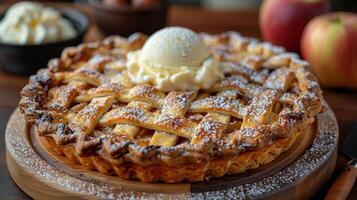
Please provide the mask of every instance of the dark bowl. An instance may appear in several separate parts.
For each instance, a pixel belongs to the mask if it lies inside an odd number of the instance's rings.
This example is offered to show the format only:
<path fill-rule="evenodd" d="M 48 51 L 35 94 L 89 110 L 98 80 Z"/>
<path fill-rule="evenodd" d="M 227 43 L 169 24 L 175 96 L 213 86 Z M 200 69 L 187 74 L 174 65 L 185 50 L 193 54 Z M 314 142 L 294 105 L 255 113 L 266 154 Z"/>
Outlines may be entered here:
<path fill-rule="evenodd" d="M 94 10 L 96 22 L 100 30 L 104 35 L 108 35 L 117 34 L 124 36 L 128 36 L 135 32 L 141 32 L 149 35 L 162 28 L 166 26 L 167 12 L 167 5 L 165 1 L 158 6 L 151 8 L 134 8 L 131 6 L 125 6 L 121 7 L 117 6 L 112 7 L 105 5 L 99 0 L 89 0 L 90 4 Z"/>
<path fill-rule="evenodd" d="M 63 49 L 70 46 L 75 46 L 83 42 L 83 39 L 89 25 L 89 21 L 87 17 L 79 12 L 72 9 L 58 9 L 62 14 L 62 16 L 70 21 L 73 25 L 77 32 L 77 35 L 73 38 L 66 40 L 61 41 L 35 45 L 20 45 L 12 44 L 0 43 L 0 67 L 6 71 L 20 75 L 28 75 L 36 73 L 38 69 L 46 67 L 49 60 L 60 56 Z M 0 17 L 1 20 L 4 16 L 3 13 Z"/>

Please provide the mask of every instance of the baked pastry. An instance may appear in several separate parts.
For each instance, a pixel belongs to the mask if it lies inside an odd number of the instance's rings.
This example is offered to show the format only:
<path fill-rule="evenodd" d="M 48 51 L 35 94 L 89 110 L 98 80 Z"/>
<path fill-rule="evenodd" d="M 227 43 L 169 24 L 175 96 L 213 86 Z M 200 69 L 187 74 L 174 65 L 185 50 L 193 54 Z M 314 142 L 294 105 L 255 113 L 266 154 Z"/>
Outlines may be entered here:
<path fill-rule="evenodd" d="M 322 92 L 316 79 L 309 69 L 309 64 L 297 56 L 269 43 L 242 36 L 235 32 L 229 32 L 217 35 L 202 34 L 198 35 L 184 28 L 173 27 L 157 32 L 147 40 L 147 36 L 140 34 L 134 34 L 128 38 L 112 36 L 98 42 L 88 43 L 65 49 L 61 57 L 50 61 L 47 69 L 40 70 L 37 75 L 31 77 L 29 83 L 21 92 L 20 108 L 29 123 L 36 127 L 36 133 L 45 138 L 52 147 L 72 161 L 77 163 L 88 169 L 128 179 L 138 179 L 144 182 L 164 182 L 199 181 L 228 174 L 240 173 L 257 167 L 271 161 L 291 146 L 299 135 L 304 133 L 322 107 Z"/>

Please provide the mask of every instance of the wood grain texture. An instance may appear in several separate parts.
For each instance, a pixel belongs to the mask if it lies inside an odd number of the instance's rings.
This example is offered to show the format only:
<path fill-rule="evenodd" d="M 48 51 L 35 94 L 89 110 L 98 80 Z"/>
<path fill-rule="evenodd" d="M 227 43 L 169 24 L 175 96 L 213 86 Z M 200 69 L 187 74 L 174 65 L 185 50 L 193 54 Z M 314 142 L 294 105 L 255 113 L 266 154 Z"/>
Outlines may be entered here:
<path fill-rule="evenodd" d="M 173 184 L 153 183 L 153 184 L 136 181 L 125 180 L 115 176 L 111 176 L 105 175 L 95 171 L 90 171 L 84 168 L 80 165 L 74 163 L 68 160 L 66 156 L 58 154 L 58 152 L 54 149 L 52 145 L 48 143 L 46 138 L 38 136 L 33 129 L 30 134 L 30 142 L 33 146 L 36 152 L 47 162 L 51 165 L 64 172 L 79 179 L 91 182 L 100 182 L 121 187 L 125 187 L 126 189 L 135 191 L 138 190 L 144 192 L 158 192 L 169 193 L 174 191 L 177 192 L 190 192 L 190 185 L 186 183 L 178 184 Z"/>
<path fill-rule="evenodd" d="M 22 116 L 17 109 L 11 117 L 6 131 L 7 157 L 7 163 L 10 174 L 21 189 L 35 199 L 40 199 L 44 197 L 52 199 L 106 199 L 110 196 L 120 195 L 114 198 L 160 198 L 158 197 L 185 199 L 197 196 L 207 195 L 206 191 L 193 191 L 192 184 L 187 183 L 177 184 L 150 184 L 125 180 L 115 177 L 103 175 L 97 172 L 91 172 L 83 169 L 79 166 L 70 162 L 45 143 L 39 142 L 42 138 L 37 136 L 25 122 Z M 228 176 L 209 183 L 210 181 L 202 183 L 214 188 L 221 189 L 219 193 L 242 197 L 242 193 L 235 188 L 240 187 L 244 190 L 260 190 L 261 194 L 253 194 L 262 197 L 285 199 L 307 199 L 329 178 L 335 166 L 337 145 L 337 136 L 326 142 L 332 144 L 332 148 L 324 153 L 318 150 L 320 155 L 306 155 L 305 148 L 308 147 L 309 151 L 314 151 L 314 146 L 324 144 L 321 138 L 313 140 L 317 127 L 311 127 L 297 142 L 292 149 L 279 157 L 271 164 L 238 176 Z M 317 122 L 318 126 L 318 137 L 326 133 L 321 131 L 327 131 L 334 135 L 336 130 L 328 130 L 324 128 L 327 123 L 337 127 L 336 122 L 331 118 L 320 117 Z M 266 180 L 272 179 L 277 182 L 290 178 L 285 176 L 295 177 L 292 182 L 281 185 L 273 190 L 269 189 L 264 192 L 265 186 L 258 185 L 267 184 Z M 306 163 L 310 162 L 314 163 L 315 168 L 299 164 L 299 162 Z M 282 162 L 287 162 L 289 166 L 284 166 Z M 307 173 L 300 175 L 300 170 Z M 332 113 L 329 109 L 324 113 Z M 298 170 L 299 174 L 293 173 L 294 171 Z M 309 188 L 308 192 L 301 192 Z M 287 194 L 296 194 L 293 197 Z M 313 141 L 313 145 L 309 145 Z"/>
<path fill-rule="evenodd" d="M 223 189 L 237 185 L 247 184 L 261 179 L 264 177 L 270 176 L 280 171 L 288 166 L 299 158 L 306 150 L 312 143 L 315 137 L 316 129 L 316 124 L 311 125 L 308 129 L 298 137 L 293 145 L 286 151 L 276 158 L 271 162 L 259 167 L 260 168 L 249 170 L 244 173 L 233 175 L 224 176 L 223 178 L 213 179 L 207 182 L 203 182 L 195 183 L 191 184 L 191 191 L 196 192 L 208 191 L 212 191 L 216 190 Z"/>
<path fill-rule="evenodd" d="M 247 36 L 253 36 L 260 37 L 259 29 L 257 20 L 258 16 L 257 10 L 229 11 L 224 20 L 217 13 L 225 13 L 225 11 L 208 11 L 202 8 L 194 7 L 173 6 L 170 10 L 169 25 L 181 25 L 190 27 L 198 31 L 205 31 L 213 33 L 218 33 L 223 31 L 236 30 Z M 357 92 L 352 90 L 338 90 L 324 89 L 324 97 L 334 111 L 338 120 L 340 134 L 339 147 L 343 143 L 344 139 L 354 123 L 357 123 L 356 112 L 357 114 Z M 0 129 L 1 133 L 5 132 L 6 124 L 13 110 L 17 107 L 20 96 L 20 92 L 22 88 L 28 81 L 28 77 L 22 77 L 16 76 L 0 71 L 0 93 L 1 97 L 0 106 Z M 4 199 L 21 200 L 30 198 L 17 187 L 9 176 L 5 160 L 5 139 L 4 134 L 0 134 L 0 199 Z M 72 4 L 60 3 L 55 6 L 71 7 L 79 10 L 90 17 L 92 24 L 89 31 L 86 36 L 86 41 L 94 41 L 102 38 L 97 28 L 93 22 L 93 12 L 89 6 L 81 4 Z M 337 178 L 341 170 L 349 159 L 339 152 L 333 176 L 325 183 L 323 188 L 313 195 L 313 199 L 324 199 L 327 192 Z M 357 183 L 355 183 L 353 188 L 347 199 L 352 200 L 357 199 Z M 187 20 L 186 9 L 189 9 L 191 14 L 199 17 L 195 20 Z M 0 12 L 4 11 L 9 5 L 0 4 Z M 216 24 L 218 20 L 220 24 Z"/>
<path fill-rule="evenodd" d="M 43 199 L 44 197 L 47 199 L 82 199 L 91 198 L 89 197 L 80 196 L 75 193 L 73 193 L 66 191 L 61 192 L 58 188 L 54 188 L 49 184 L 47 182 L 39 181 L 35 175 L 24 168 L 21 164 L 17 162 L 7 153 L 6 155 L 6 159 L 9 172 L 16 183 L 23 191 L 31 197 L 35 199 Z M 23 181 L 16 181 L 17 180 L 25 180 Z"/>
<path fill-rule="evenodd" d="M 10 175 L 19 187 L 32 198 L 37 199 L 62 199 L 60 200 L 72 199 L 130 199 L 131 197 L 149 199 L 153 199 L 157 197 L 157 193 L 150 191 L 150 186 L 140 187 L 136 189 L 141 183 L 136 181 L 128 183 L 123 180 L 123 184 L 114 183 L 109 176 L 99 176 L 94 178 L 94 174 L 90 180 L 83 180 L 66 173 L 63 169 L 59 169 L 51 165 L 45 160 L 34 150 L 29 133 L 31 128 L 25 122 L 23 115 L 17 109 L 10 119 L 6 131 L 6 143 L 7 147 L 6 160 Z M 189 188 L 183 184 L 182 186 L 166 185 L 165 186 L 172 189 L 177 188 L 176 192 L 166 189 L 162 189 L 167 191 L 159 194 L 163 199 L 187 199 Z M 81 178 L 81 171 L 76 175 Z M 165 185 L 159 185 L 154 188 L 162 187 Z M 74 169 L 69 165 L 74 171 L 79 169 Z M 139 190 L 144 188 L 144 191 Z"/>
<path fill-rule="evenodd" d="M 294 199 L 315 199 L 313 198 L 312 198 L 317 191 L 317 188 L 313 186 L 316 185 L 322 185 L 330 178 L 326 176 L 323 176 L 323 174 L 332 174 L 334 169 L 335 169 L 335 163 L 328 162 L 324 164 L 327 167 L 322 168 L 318 171 L 316 171 L 310 176 L 305 179 L 303 183 L 299 184 L 294 194 Z M 337 158 L 337 150 L 332 156 L 331 160 L 336 160 Z"/>
<path fill-rule="evenodd" d="M 350 192 L 355 182 L 357 175 L 357 167 L 350 164 L 343 170 L 343 171 L 339 176 L 332 186 L 328 193 L 326 197 L 326 200 L 342 200 L 346 199 Z"/>
<path fill-rule="evenodd" d="M 316 132 L 316 125 L 314 124 L 307 129 L 307 131 L 300 135 L 290 149 L 283 153 L 273 161 L 256 169 L 250 170 L 245 173 L 235 175 L 231 175 L 216 179 L 212 179 L 209 181 L 187 184 L 189 183 L 176 184 L 144 183 L 137 181 L 124 180 L 115 176 L 107 176 L 95 171 L 89 171 L 81 166 L 70 161 L 63 155 L 59 154 L 48 141 L 45 137 L 41 137 L 32 129 L 30 134 L 30 142 L 38 154 L 51 165 L 71 175 L 83 180 L 94 182 L 103 182 L 133 190 L 149 192 L 169 193 L 174 191 L 179 192 L 188 192 L 186 191 L 196 192 L 213 191 L 223 189 L 237 185 L 240 185 L 253 182 L 267 176 L 270 176 L 285 168 L 300 157 L 312 143 Z"/>

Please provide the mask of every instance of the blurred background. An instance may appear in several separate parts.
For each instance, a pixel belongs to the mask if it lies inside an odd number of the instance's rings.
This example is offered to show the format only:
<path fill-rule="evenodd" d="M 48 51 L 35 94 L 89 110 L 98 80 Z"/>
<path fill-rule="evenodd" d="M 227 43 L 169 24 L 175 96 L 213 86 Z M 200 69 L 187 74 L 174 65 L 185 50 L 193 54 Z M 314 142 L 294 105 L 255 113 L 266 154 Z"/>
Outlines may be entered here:
<path fill-rule="evenodd" d="M 217 9 L 228 9 L 232 10 L 237 9 L 256 8 L 259 7 L 262 2 L 262 0 L 168 0 L 169 3 L 178 4 L 192 5 L 203 6 L 210 8 Z M 357 1 L 355 0 L 329 0 L 331 3 L 333 10 L 356 11 L 357 9 Z M 39 2 L 67 2 L 84 3 L 88 3 L 88 0 L 64 0 L 60 1 L 52 0 L 45 1 L 39 0 Z M 0 0 L 0 2 L 10 3 L 19 2 L 21 1 L 17 0 Z"/>
<path fill-rule="evenodd" d="M 183 26 L 198 32 L 219 33 L 230 31 L 239 31 L 243 36 L 254 37 L 265 40 L 297 53 L 310 62 L 321 83 L 324 87 L 324 97 L 335 112 L 339 123 L 341 136 L 340 144 L 353 125 L 357 123 L 357 55 L 357 32 L 352 32 L 348 26 L 357 26 L 357 0 L 323 0 L 326 7 L 320 5 L 310 6 L 303 3 L 309 1 L 303 0 L 168 0 L 130 0 L 130 2 L 137 2 L 138 9 L 130 6 L 129 0 L 66 0 L 62 1 L 39 1 L 47 6 L 54 7 L 61 11 L 61 15 L 72 23 L 77 32 L 76 36 L 68 40 L 34 44 L 27 43 L 17 44 L 10 44 L 0 41 L 0 111 L 0 133 L 4 133 L 9 116 L 18 105 L 21 90 L 28 82 L 29 75 L 34 74 L 40 68 L 46 67 L 49 60 L 60 56 L 63 49 L 69 46 L 75 46 L 83 42 L 98 41 L 111 34 L 119 34 L 125 36 L 138 31 L 150 34 L 165 26 Z M 5 161 L 5 153 L 4 136 L 0 134 L 0 189 L 0 199 L 28 199 L 28 197 L 15 186 L 7 172 Z M 331 13 L 330 17 L 326 16 L 318 20 L 324 23 L 335 22 L 341 25 L 341 30 L 349 30 L 347 34 L 341 33 L 337 35 L 339 40 L 333 44 L 331 37 L 336 36 L 321 28 L 318 23 L 310 26 L 303 37 L 302 34 L 305 26 L 313 19 L 324 13 Z M 314 199 L 322 199 L 348 158 L 340 153 L 334 175 Z M 0 0 L 0 21 L 4 19 L 5 12 L 17 0 Z M 357 199 L 357 188 L 356 183 L 348 199 Z M 320 32 L 319 41 L 310 40 L 315 30 Z M 262 7 L 263 2 L 276 2 L 277 5 L 270 6 Z M 318 44 L 300 47 L 300 38 L 308 44 Z M 300 2 L 300 5 L 293 5 L 286 2 Z M 342 15 L 335 11 L 342 11 L 349 12 Z M 319 63 L 327 63 L 332 65 L 320 66 Z M 159 1 L 163 3 L 158 6 L 154 3 Z M 310 57 L 316 52 L 319 57 Z M 320 44 L 328 44 L 331 46 L 324 46 Z M 0 36 L 4 33 L 0 31 Z"/>

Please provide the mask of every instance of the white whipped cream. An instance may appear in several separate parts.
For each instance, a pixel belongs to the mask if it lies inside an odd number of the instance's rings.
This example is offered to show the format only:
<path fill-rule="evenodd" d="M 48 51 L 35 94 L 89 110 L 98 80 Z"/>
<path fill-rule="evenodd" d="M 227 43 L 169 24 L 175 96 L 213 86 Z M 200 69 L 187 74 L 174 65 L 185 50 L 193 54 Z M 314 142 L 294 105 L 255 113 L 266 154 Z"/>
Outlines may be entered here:
<path fill-rule="evenodd" d="M 151 84 L 164 91 L 183 90 L 190 90 L 207 89 L 213 85 L 217 80 L 224 78 L 224 76 L 220 69 L 220 65 L 215 59 L 211 58 L 206 59 L 203 63 L 201 67 L 194 67 L 184 66 L 172 68 L 173 67 L 158 67 L 150 66 L 140 62 L 139 58 L 140 50 L 129 53 L 127 67 L 129 76 L 134 83 L 147 83 Z"/>
<path fill-rule="evenodd" d="M 207 89 L 210 87 L 217 81 L 225 77 L 221 69 L 220 64 L 217 60 L 211 57 L 207 48 L 197 34 L 190 30 L 185 28 L 173 27 L 169 27 L 159 31 L 150 37 L 141 50 L 130 52 L 127 57 L 127 67 L 129 76 L 134 83 L 146 83 L 151 84 L 164 91 L 183 90 L 192 90 Z"/>
<path fill-rule="evenodd" d="M 60 41 L 68 39 L 75 37 L 76 32 L 74 28 L 70 22 L 66 19 L 61 17 L 61 14 L 53 8 L 45 7 L 38 3 L 28 2 L 21 2 L 12 6 L 7 12 L 4 18 L 0 23 L 0 41 L 4 43 L 19 44 L 39 44 L 51 42 Z"/>

